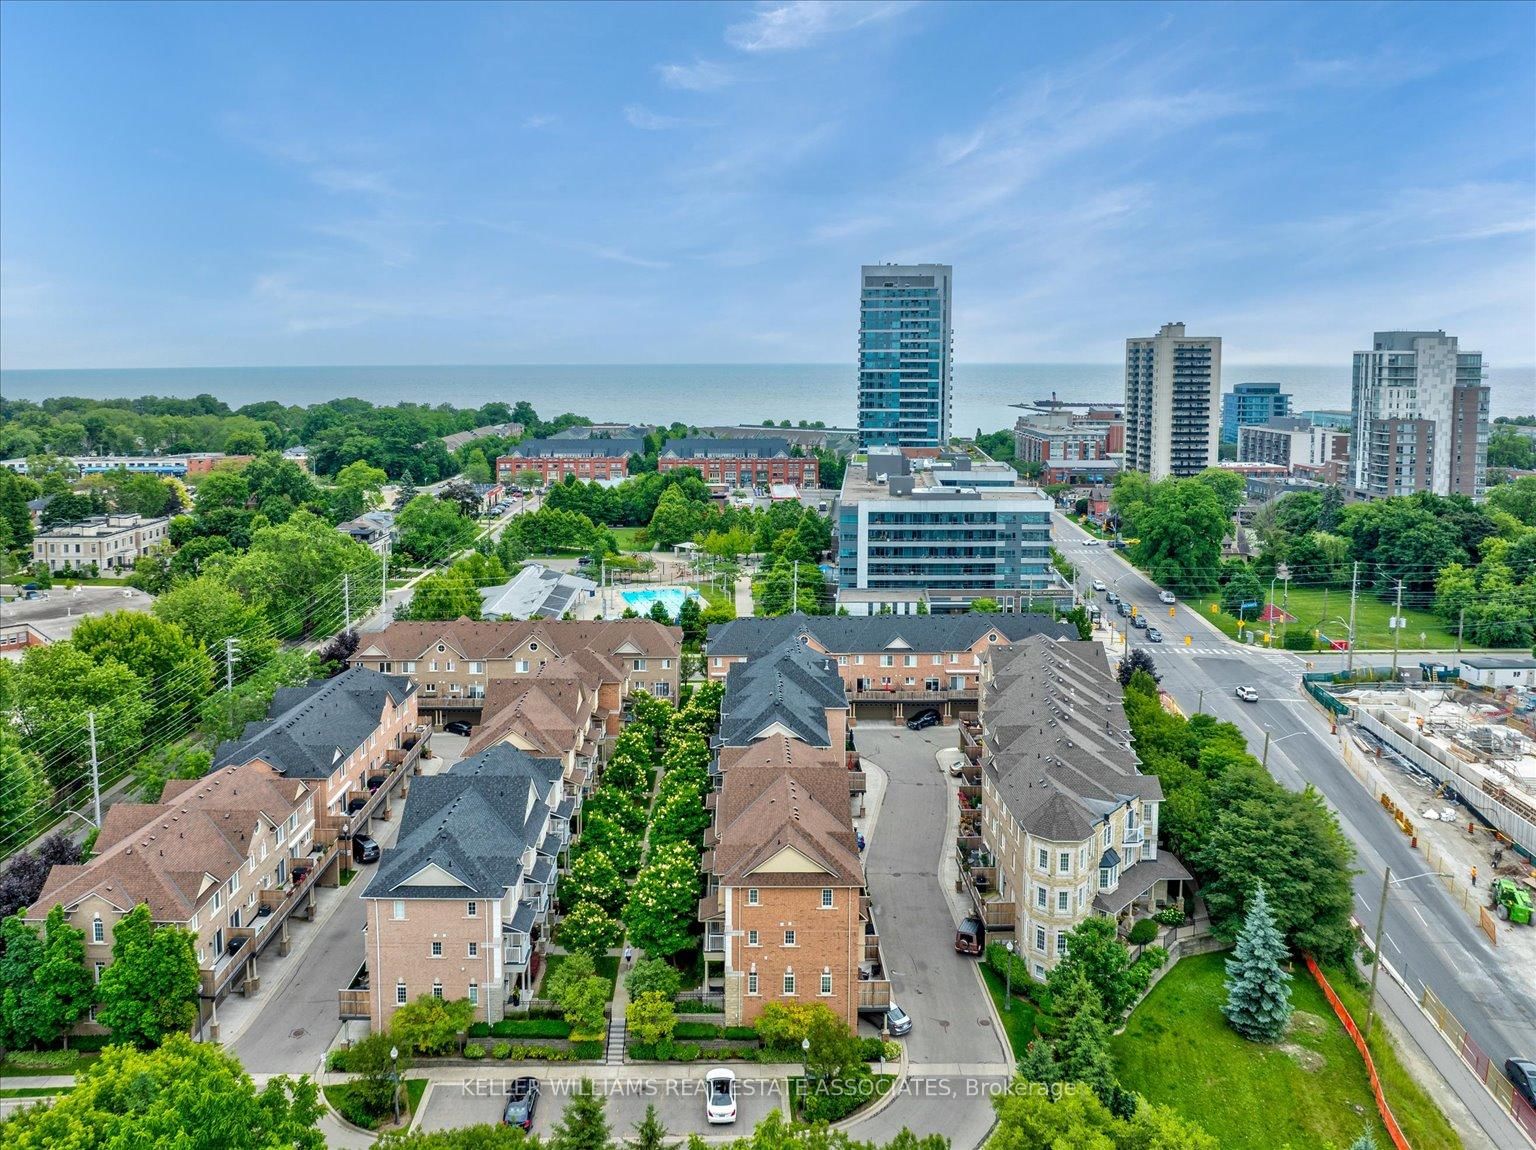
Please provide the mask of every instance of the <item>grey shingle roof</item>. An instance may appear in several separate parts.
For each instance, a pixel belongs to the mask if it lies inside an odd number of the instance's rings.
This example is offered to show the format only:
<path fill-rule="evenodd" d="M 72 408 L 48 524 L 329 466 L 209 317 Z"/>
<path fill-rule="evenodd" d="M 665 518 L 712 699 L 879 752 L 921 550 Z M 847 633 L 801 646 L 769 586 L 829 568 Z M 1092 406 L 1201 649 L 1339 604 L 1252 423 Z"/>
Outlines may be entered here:
<path fill-rule="evenodd" d="M 623 457 L 644 452 L 644 441 L 640 439 L 614 438 L 610 439 L 527 439 L 512 447 L 507 455 L 514 458 L 542 458 L 551 457 L 594 458 Z"/>
<path fill-rule="evenodd" d="M 333 678 L 316 680 L 299 687 L 280 688 L 275 692 L 268 719 L 248 724 L 240 740 L 221 743 L 215 754 L 213 768 L 262 759 L 289 778 L 328 779 L 337 764 L 364 743 L 377 729 L 387 699 L 399 707 L 416 689 L 410 678 L 354 667 Z"/>
<path fill-rule="evenodd" d="M 1080 842 L 1112 811 L 1132 800 L 1162 798 L 1158 778 L 1140 773 L 1138 759 L 1132 749 L 1119 685 L 1110 673 L 1099 645 L 1083 641 L 1057 642 L 1038 636 L 988 652 L 979 707 L 983 728 L 985 778 L 1023 829 L 1047 841 Z"/>
<path fill-rule="evenodd" d="M 664 456 L 687 459 L 698 458 L 762 458 L 789 457 L 791 447 L 783 437 L 762 437 L 722 438 L 684 437 L 670 440 L 664 444 L 660 454 Z"/>
<path fill-rule="evenodd" d="M 709 627 L 707 651 L 712 656 L 759 656 L 804 633 L 830 653 L 869 652 L 890 649 L 923 652 L 957 651 L 970 646 L 994 630 L 1010 643 L 1035 635 L 1076 640 L 1076 627 L 1058 622 L 1043 614 L 959 614 L 896 616 L 812 616 L 793 614 L 776 617 L 753 617 L 738 619 Z"/>
<path fill-rule="evenodd" d="M 385 850 L 363 898 L 500 898 L 521 876 L 524 850 L 542 840 L 550 809 L 548 800 L 563 772 L 559 761 L 535 758 L 507 745 L 498 745 L 458 765 L 449 773 L 414 780 L 395 848 Z M 429 866 L 435 866 L 463 884 L 424 887 L 403 884 Z"/>
<path fill-rule="evenodd" d="M 729 747 L 748 745 L 776 723 L 812 747 L 830 745 L 826 709 L 848 709 L 845 688 L 834 664 L 826 657 L 812 651 L 795 639 L 781 645 L 775 653 L 730 667 L 722 703 L 718 745 Z"/>

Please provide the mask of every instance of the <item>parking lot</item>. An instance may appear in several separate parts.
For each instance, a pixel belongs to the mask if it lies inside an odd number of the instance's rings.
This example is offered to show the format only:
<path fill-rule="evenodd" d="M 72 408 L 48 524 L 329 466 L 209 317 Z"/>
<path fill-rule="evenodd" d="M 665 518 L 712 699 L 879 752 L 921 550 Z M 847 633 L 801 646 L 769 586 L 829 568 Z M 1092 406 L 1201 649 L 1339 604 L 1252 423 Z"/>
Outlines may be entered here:
<path fill-rule="evenodd" d="M 783 1079 L 754 1077 L 750 1068 L 738 1069 L 738 1119 L 733 1125 L 707 1125 L 704 1115 L 706 1063 L 687 1067 L 629 1066 L 616 1076 L 597 1070 L 593 1088 L 605 1099 L 608 1124 L 617 1140 L 623 1140 L 643 1118 L 647 1105 L 655 1105 L 660 1120 L 670 1134 L 747 1135 L 771 1110 L 782 1107 L 786 1085 Z M 418 1128 L 425 1130 L 438 1130 L 474 1124 L 500 1122 L 510 1081 L 520 1076 L 517 1067 L 508 1066 L 458 1084 L 436 1083 L 428 1096 Z M 546 1139 L 561 1118 L 567 1100 L 578 1088 L 583 1072 L 573 1069 L 541 1073 L 530 1068 L 530 1073 L 540 1081 L 541 1093 L 531 1133 Z"/>

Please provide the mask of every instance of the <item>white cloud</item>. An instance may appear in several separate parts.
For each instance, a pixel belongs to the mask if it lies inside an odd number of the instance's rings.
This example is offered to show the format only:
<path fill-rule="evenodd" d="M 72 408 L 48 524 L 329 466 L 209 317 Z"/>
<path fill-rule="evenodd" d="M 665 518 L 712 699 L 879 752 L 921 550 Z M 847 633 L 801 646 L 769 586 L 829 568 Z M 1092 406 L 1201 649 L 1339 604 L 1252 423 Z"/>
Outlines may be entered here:
<path fill-rule="evenodd" d="M 522 126 L 529 130 L 540 130 L 556 126 L 560 121 L 559 116 L 552 114 L 530 114 L 523 119 Z"/>
<path fill-rule="evenodd" d="M 750 53 L 800 50 L 809 47 L 827 37 L 890 18 L 913 6 L 902 2 L 836 2 L 832 0 L 789 0 L 760 4 L 750 18 L 727 28 L 724 38 L 735 48 Z"/>
<path fill-rule="evenodd" d="M 671 88 L 692 91 L 711 91 L 726 87 L 734 82 L 736 78 L 732 71 L 722 64 L 705 60 L 697 60 L 692 64 L 661 64 L 657 69 L 663 84 Z"/>
<path fill-rule="evenodd" d="M 640 105 L 631 104 L 624 109 L 624 117 L 631 126 L 644 131 L 663 131 L 690 125 L 694 122 L 685 118 L 665 115 L 652 111 Z"/>
<path fill-rule="evenodd" d="M 392 196 L 397 193 L 387 177 L 383 172 L 324 166 L 310 171 L 310 178 L 324 190 L 338 194 L 358 194 L 380 196 Z"/>

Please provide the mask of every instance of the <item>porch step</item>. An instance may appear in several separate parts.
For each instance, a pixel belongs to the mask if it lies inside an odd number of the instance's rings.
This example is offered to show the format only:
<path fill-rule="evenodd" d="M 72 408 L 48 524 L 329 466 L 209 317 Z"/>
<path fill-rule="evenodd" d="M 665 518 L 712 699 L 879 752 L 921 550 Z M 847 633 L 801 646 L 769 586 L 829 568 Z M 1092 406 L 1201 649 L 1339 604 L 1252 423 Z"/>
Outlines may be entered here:
<path fill-rule="evenodd" d="M 627 1043 L 627 1026 L 622 1016 L 611 1021 L 607 1035 L 607 1041 L 605 1049 L 605 1064 L 610 1065 L 623 1065 Z"/>

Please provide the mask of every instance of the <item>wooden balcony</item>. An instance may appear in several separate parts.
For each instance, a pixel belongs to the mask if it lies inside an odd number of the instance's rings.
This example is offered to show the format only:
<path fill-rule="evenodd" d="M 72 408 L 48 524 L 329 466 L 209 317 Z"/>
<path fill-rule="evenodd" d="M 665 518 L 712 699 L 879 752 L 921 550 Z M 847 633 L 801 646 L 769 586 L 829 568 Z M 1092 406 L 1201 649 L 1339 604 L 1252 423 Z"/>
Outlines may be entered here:
<path fill-rule="evenodd" d="M 868 979 L 858 981 L 858 1009 L 862 1011 L 879 1009 L 889 1007 L 892 1001 L 891 984 L 888 979 Z"/>
<path fill-rule="evenodd" d="M 367 968 L 365 963 L 359 969 L 349 987 L 338 990 L 338 1017 L 342 1020 L 365 1020 L 371 1017 L 371 998 Z"/>
<path fill-rule="evenodd" d="M 877 686 L 868 688 L 847 690 L 847 697 L 850 702 L 865 702 L 940 703 L 977 700 L 978 694 L 976 688 L 927 690 L 919 688 L 886 688 Z"/>
<path fill-rule="evenodd" d="M 849 770 L 848 775 L 850 795 L 861 795 L 865 793 L 867 788 L 867 777 L 866 772 L 859 770 Z"/>

